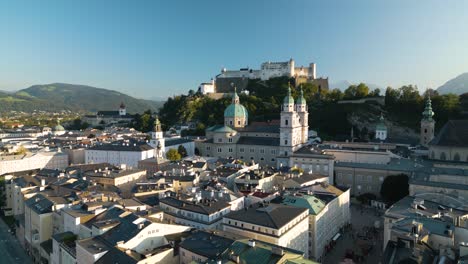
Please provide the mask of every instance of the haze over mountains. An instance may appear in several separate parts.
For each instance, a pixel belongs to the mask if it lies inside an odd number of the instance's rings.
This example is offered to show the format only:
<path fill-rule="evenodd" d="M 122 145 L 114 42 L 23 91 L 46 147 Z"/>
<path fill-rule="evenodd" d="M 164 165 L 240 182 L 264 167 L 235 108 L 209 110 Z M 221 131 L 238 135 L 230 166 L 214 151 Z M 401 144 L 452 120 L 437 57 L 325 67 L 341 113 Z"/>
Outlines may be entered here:
<path fill-rule="evenodd" d="M 437 89 L 437 90 L 440 94 L 444 94 L 453 93 L 459 95 L 464 93 L 468 93 L 468 72 L 461 74 L 454 78 L 448 81 Z"/>
<path fill-rule="evenodd" d="M 69 110 L 83 112 L 95 112 L 101 110 L 117 110 L 121 102 L 125 103 L 128 113 L 140 113 L 149 109 L 155 112 L 163 103 L 150 100 L 138 99 L 116 91 L 82 85 L 59 83 L 42 85 L 34 85 L 28 88 L 13 92 L 6 92 L 0 91 L 0 111 L 8 111 L 12 110 L 30 112 L 35 110 L 52 111 Z"/>
<path fill-rule="evenodd" d="M 358 83 L 352 83 L 346 80 L 341 80 L 343 81 L 333 82 L 329 84 L 330 89 L 334 89 L 337 88 L 342 91 L 345 91 L 349 86 L 354 84 L 355 85 L 360 84 Z M 371 89 L 369 90 L 373 90 L 377 88 L 381 89 L 382 92 L 386 87 L 379 85 L 367 83 L 365 84 Z"/>
<path fill-rule="evenodd" d="M 444 84 L 437 88 L 438 94 L 447 94 L 451 93 L 459 95 L 466 93 L 468 93 L 468 72 L 461 74 L 454 78 L 449 80 Z M 343 81 L 333 82 L 329 85 L 330 89 L 338 88 L 342 91 L 346 90 L 350 85 L 359 83 L 352 83 L 346 80 L 341 80 Z M 370 90 L 377 88 L 381 89 L 381 93 L 383 96 L 386 86 L 379 85 L 366 83 Z"/>

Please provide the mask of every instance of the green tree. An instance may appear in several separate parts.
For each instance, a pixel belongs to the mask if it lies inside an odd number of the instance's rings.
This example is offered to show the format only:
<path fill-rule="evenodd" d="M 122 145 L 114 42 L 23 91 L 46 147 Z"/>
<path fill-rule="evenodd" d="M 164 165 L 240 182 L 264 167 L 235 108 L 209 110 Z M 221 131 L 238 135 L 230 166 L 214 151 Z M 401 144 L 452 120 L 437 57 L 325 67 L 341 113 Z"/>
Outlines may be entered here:
<path fill-rule="evenodd" d="M 385 94 L 385 102 L 386 106 L 390 107 L 394 106 L 399 99 L 400 97 L 400 92 L 398 89 L 394 89 L 391 87 L 387 87 Z"/>
<path fill-rule="evenodd" d="M 362 83 L 360 83 L 356 88 L 356 98 L 363 98 L 367 96 L 368 96 L 369 92 L 369 88 L 366 84 Z"/>
<path fill-rule="evenodd" d="M 171 161 L 177 161 L 181 159 L 182 158 L 180 153 L 175 149 L 172 149 L 172 148 L 168 150 L 166 154 L 166 158 L 170 160 Z"/>
<path fill-rule="evenodd" d="M 182 145 L 179 145 L 178 148 L 178 153 L 179 153 L 181 157 L 185 157 L 187 156 L 187 152 L 186 148 Z"/>
<path fill-rule="evenodd" d="M 409 194 L 408 176 L 404 174 L 397 175 L 391 175 L 386 177 L 381 186 L 380 194 L 384 200 L 388 203 L 392 204 L 400 200 Z"/>
<path fill-rule="evenodd" d="M 380 96 L 380 92 L 381 92 L 379 88 L 374 89 L 372 92 L 370 92 L 368 96 L 371 97 L 376 97 Z"/>
<path fill-rule="evenodd" d="M 327 100 L 335 102 L 343 99 L 343 95 L 344 96 L 342 91 L 338 89 L 334 89 L 330 91 L 329 91 L 327 95 Z"/>

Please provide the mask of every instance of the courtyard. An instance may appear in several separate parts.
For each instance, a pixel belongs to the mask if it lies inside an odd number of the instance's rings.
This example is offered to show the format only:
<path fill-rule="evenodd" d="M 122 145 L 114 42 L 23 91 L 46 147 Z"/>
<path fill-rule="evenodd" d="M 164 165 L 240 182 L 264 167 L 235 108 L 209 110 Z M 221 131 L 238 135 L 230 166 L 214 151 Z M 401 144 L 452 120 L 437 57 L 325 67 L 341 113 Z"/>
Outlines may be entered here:
<path fill-rule="evenodd" d="M 383 220 L 382 216 L 384 211 L 373 208 L 365 207 L 358 203 L 352 203 L 350 207 L 351 215 L 351 227 L 344 231 L 327 253 L 323 259 L 322 263 L 332 264 L 339 263 L 370 263 L 375 264 L 380 263 L 381 257 L 383 252 L 382 248 L 383 238 Z"/>

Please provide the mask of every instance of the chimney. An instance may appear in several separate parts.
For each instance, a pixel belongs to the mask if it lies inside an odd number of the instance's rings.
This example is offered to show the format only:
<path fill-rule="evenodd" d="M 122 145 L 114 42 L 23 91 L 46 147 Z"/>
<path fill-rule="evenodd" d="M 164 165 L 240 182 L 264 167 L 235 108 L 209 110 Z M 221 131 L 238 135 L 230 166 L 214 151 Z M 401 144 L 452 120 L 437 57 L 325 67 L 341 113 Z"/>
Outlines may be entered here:
<path fill-rule="evenodd" d="M 272 247 L 272 254 L 282 256 L 284 255 L 284 250 L 282 248 L 278 247 Z"/>
<path fill-rule="evenodd" d="M 255 240 L 254 239 L 250 239 L 248 242 L 248 245 L 251 247 L 255 247 Z"/>
<path fill-rule="evenodd" d="M 468 242 L 461 242 L 460 245 L 459 254 L 460 258 L 463 257 L 468 256 Z"/>

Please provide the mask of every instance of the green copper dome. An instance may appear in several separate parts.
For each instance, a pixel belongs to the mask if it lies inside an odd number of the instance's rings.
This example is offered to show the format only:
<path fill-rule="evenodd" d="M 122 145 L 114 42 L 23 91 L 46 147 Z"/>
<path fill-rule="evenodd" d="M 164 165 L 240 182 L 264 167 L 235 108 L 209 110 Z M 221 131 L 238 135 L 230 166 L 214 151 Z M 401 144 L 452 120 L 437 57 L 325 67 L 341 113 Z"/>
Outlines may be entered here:
<path fill-rule="evenodd" d="M 248 112 L 246 108 L 243 105 L 239 104 L 231 104 L 225 109 L 224 113 L 224 117 L 245 117 L 247 120 L 248 116 Z"/>
<path fill-rule="evenodd" d="M 238 96 L 236 87 L 234 87 L 234 91 L 232 99 L 232 103 L 225 109 L 224 113 L 224 117 L 233 118 L 237 117 L 241 118 L 245 117 L 246 120 L 248 117 L 248 112 L 246 108 L 242 105 L 240 103 L 239 96 Z"/>
<path fill-rule="evenodd" d="M 425 108 L 422 114 L 423 114 L 423 119 L 425 120 L 432 121 L 433 119 L 434 113 L 432 109 L 432 106 L 430 97 L 428 97 Z"/>
<path fill-rule="evenodd" d="M 291 89 L 288 85 L 288 93 L 286 97 L 284 98 L 283 103 L 284 104 L 294 104 L 294 100 L 292 96 L 291 95 Z"/>
<path fill-rule="evenodd" d="M 305 105 L 306 103 L 306 101 L 303 95 L 303 91 L 302 88 L 300 91 L 300 95 L 297 101 L 297 104 L 300 105 Z"/>

